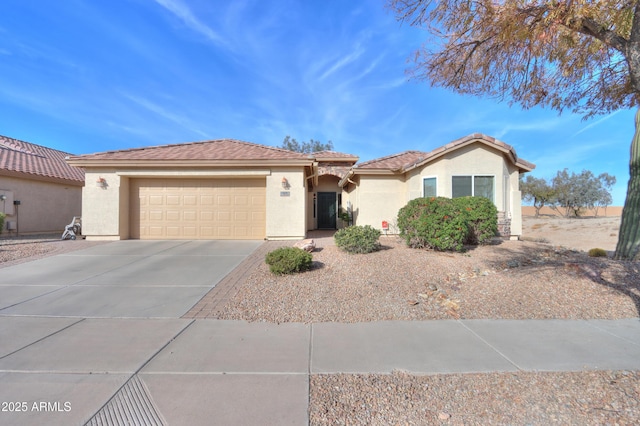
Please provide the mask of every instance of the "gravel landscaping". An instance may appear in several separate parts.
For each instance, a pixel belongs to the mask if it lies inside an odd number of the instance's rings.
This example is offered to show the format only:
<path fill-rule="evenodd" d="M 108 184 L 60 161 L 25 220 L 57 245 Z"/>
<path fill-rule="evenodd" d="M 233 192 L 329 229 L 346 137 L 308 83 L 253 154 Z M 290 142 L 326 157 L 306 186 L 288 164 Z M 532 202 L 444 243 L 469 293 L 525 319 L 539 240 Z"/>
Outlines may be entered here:
<path fill-rule="evenodd" d="M 315 425 L 546 425 L 636 425 L 640 420 L 640 373 L 623 371 L 592 371 L 567 373 L 515 373 L 463 374 L 416 376 L 399 372 L 389 375 L 316 375 L 311 377 L 310 424 Z"/>
<path fill-rule="evenodd" d="M 435 252 L 408 248 L 398 237 L 381 237 L 382 250 L 364 255 L 345 254 L 335 246 L 330 236 L 316 238 L 318 248 L 313 252 L 314 268 L 306 273 L 281 276 L 272 275 L 265 264 L 258 265 L 235 296 L 224 307 L 217 317 L 223 319 L 275 322 L 354 322 L 388 320 L 475 319 L 613 319 L 637 317 L 640 304 L 640 269 L 637 263 L 619 262 L 604 258 L 591 258 L 583 252 L 545 244 L 523 241 L 498 241 L 493 245 L 475 247 L 464 253 Z M 267 242 L 275 248 L 282 242 Z"/>
<path fill-rule="evenodd" d="M 60 234 L 47 234 L 45 235 L 9 236 L 3 235 L 0 239 L 0 268 L 9 266 L 54 255 L 65 253 L 105 243 L 104 241 L 87 241 L 82 239 L 72 240 L 60 240 Z"/>

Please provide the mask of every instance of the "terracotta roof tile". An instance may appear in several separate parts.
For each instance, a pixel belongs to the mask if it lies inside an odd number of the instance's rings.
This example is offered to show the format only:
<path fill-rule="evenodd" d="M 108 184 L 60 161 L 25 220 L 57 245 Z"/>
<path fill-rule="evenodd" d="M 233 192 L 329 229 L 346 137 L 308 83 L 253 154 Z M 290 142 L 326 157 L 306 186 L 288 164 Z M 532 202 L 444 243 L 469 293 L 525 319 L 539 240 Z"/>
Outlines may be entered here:
<path fill-rule="evenodd" d="M 421 161 L 427 155 L 425 152 L 417 151 L 407 151 L 400 153 L 391 155 L 368 161 L 358 164 L 353 168 L 358 169 L 385 169 L 395 171 L 403 169 L 406 165 Z"/>
<path fill-rule="evenodd" d="M 359 157 L 351 154 L 333 151 L 319 151 L 311 154 L 318 160 L 321 161 L 326 158 L 335 159 L 343 159 L 346 161 L 357 161 Z"/>
<path fill-rule="evenodd" d="M 283 149 L 229 139 L 174 144 L 103 152 L 72 157 L 73 160 L 132 160 L 137 161 L 156 160 L 285 160 L 289 159 L 308 160 L 314 158 L 308 154 L 303 154 Z"/>
<path fill-rule="evenodd" d="M 80 168 L 74 167 L 69 165 L 65 162 L 65 158 L 71 154 L 53 149 L 0 135 L 0 173 L 16 175 L 20 175 L 58 180 L 72 181 L 78 183 L 84 183 L 84 171 Z"/>
<path fill-rule="evenodd" d="M 460 138 L 429 152 L 415 151 L 409 151 L 380 158 L 357 164 L 354 169 L 359 170 L 378 169 L 389 170 L 399 172 L 405 172 L 414 167 L 424 164 L 430 160 L 439 156 L 443 153 L 449 151 L 456 149 L 470 143 L 478 141 L 494 147 L 510 155 L 511 159 L 515 165 L 529 171 L 535 168 L 534 164 L 517 157 L 517 155 L 513 147 L 493 137 L 479 133 L 476 133 Z"/>
<path fill-rule="evenodd" d="M 349 172 L 351 168 L 347 166 L 323 165 L 318 166 L 318 176 L 330 175 L 335 176 L 341 179 L 345 177 Z"/>

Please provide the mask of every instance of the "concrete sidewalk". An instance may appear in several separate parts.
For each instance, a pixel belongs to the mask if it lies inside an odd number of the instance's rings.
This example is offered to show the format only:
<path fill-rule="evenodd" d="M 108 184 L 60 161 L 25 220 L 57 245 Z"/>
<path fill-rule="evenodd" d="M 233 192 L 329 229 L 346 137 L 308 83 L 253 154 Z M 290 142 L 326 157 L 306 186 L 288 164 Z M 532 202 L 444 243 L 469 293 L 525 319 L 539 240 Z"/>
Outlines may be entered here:
<path fill-rule="evenodd" d="M 389 373 L 398 369 L 414 374 L 433 374 L 531 371 L 640 370 L 640 320 L 463 320 L 404 322 L 290 324 L 249 323 L 238 321 L 175 319 L 90 319 L 0 316 L 0 400 L 7 406 L 0 413 L 0 424 L 32 425 L 49 424 L 217 424 L 304 425 L 308 423 L 310 374 L 357 373 Z"/>

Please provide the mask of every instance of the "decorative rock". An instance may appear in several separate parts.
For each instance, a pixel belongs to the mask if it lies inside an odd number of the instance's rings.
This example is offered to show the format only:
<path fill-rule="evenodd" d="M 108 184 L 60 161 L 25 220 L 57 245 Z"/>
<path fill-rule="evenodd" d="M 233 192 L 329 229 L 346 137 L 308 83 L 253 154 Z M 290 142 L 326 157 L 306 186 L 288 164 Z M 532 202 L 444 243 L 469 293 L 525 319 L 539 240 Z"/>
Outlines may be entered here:
<path fill-rule="evenodd" d="M 316 247 L 316 242 L 312 239 L 307 239 L 296 242 L 293 247 L 299 248 L 308 252 L 310 252 L 314 251 Z"/>

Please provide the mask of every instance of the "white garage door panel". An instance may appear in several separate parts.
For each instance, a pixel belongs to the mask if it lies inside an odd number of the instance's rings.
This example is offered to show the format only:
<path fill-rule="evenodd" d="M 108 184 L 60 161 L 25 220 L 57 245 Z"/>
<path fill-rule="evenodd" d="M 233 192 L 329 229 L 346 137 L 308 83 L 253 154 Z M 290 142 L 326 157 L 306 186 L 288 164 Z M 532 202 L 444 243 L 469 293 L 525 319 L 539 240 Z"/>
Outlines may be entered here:
<path fill-rule="evenodd" d="M 265 179 L 135 179 L 131 181 L 131 238 L 146 239 L 263 239 L 265 235 L 266 212 L 265 205 Z"/>

